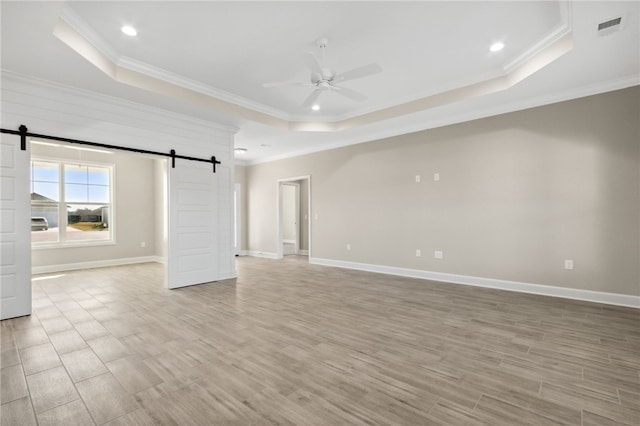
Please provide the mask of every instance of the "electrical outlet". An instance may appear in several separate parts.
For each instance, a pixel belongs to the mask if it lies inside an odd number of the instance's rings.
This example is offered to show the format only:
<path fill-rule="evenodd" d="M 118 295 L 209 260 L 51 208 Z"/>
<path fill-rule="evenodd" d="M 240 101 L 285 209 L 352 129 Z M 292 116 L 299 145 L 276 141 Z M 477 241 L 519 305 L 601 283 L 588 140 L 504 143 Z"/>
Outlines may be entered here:
<path fill-rule="evenodd" d="M 315 220 L 318 220 L 318 213 L 316 213 L 314 217 Z"/>
<path fill-rule="evenodd" d="M 421 177 L 420 175 L 416 175 L 415 177 L 415 181 L 416 183 L 420 183 L 421 181 Z"/>
<path fill-rule="evenodd" d="M 421 251 L 420 249 L 416 249 L 416 257 L 421 257 Z"/>
<path fill-rule="evenodd" d="M 349 243 L 347 243 L 346 246 L 347 251 L 350 251 L 351 249 L 351 244 Z"/>
<path fill-rule="evenodd" d="M 574 269 L 574 265 L 573 260 L 569 259 L 568 259 L 564 261 L 564 269 L 568 270 L 572 270 Z"/>
<path fill-rule="evenodd" d="M 434 181 L 439 181 L 440 179 L 440 174 L 438 173 L 434 173 L 433 178 Z"/>
<path fill-rule="evenodd" d="M 141 248 L 145 248 L 146 246 L 146 242 L 141 242 L 140 245 Z"/>
<path fill-rule="evenodd" d="M 434 258 L 437 259 L 443 259 L 443 252 L 441 251 L 436 250 L 434 253 Z"/>

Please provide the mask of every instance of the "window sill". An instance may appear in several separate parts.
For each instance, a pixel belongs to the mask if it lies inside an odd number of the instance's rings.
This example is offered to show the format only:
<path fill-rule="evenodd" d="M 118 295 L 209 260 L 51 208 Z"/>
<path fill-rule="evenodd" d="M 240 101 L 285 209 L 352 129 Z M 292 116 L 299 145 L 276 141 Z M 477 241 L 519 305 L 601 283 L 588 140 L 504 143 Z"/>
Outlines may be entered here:
<path fill-rule="evenodd" d="M 54 249 L 77 248 L 95 247 L 106 246 L 112 246 L 117 243 L 113 240 L 107 241 L 85 241 L 81 242 L 47 243 L 32 243 L 31 246 L 32 250 L 47 250 Z"/>

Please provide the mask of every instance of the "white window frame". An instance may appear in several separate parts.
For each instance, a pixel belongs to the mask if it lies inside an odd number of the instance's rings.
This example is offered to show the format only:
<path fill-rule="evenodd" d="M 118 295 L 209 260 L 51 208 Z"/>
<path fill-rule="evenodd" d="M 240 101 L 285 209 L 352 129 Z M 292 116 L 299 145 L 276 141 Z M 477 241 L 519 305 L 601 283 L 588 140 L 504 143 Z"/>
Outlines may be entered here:
<path fill-rule="evenodd" d="M 42 162 L 57 163 L 59 167 L 59 189 L 58 214 L 59 218 L 58 237 L 58 241 L 54 242 L 31 243 L 32 250 L 76 247 L 103 246 L 116 245 L 116 230 L 115 181 L 116 166 L 112 163 L 99 162 L 83 160 L 77 160 L 48 156 L 33 156 L 30 160 L 30 167 L 33 162 Z M 92 204 L 90 203 L 67 202 L 65 195 L 64 164 L 84 166 L 89 166 L 104 167 L 109 169 L 109 196 L 110 200 L 109 223 L 109 240 L 66 241 L 66 228 L 68 225 L 68 216 L 66 208 L 66 204 Z M 30 175 L 30 190 L 32 186 L 32 175 Z"/>

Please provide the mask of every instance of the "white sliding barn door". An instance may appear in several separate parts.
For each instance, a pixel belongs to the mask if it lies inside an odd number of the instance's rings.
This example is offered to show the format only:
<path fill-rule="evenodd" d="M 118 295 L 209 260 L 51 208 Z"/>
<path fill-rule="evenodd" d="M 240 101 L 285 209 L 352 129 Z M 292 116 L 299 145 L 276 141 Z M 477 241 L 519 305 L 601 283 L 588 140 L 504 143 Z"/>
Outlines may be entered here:
<path fill-rule="evenodd" d="M 234 270 L 229 270 L 229 259 L 233 259 L 231 201 L 232 194 L 230 190 L 228 170 L 219 166 L 217 174 L 212 172 L 212 164 L 181 160 L 176 160 L 176 167 L 172 169 L 169 163 L 169 228 L 167 274 L 167 286 L 171 289 L 233 277 Z"/>
<path fill-rule="evenodd" d="M 30 159 L 29 151 L 21 151 L 19 136 L 0 134 L 0 319 L 4 319 L 27 315 L 31 314 L 32 307 L 31 286 L 31 269 L 30 200 L 29 179 Z"/>

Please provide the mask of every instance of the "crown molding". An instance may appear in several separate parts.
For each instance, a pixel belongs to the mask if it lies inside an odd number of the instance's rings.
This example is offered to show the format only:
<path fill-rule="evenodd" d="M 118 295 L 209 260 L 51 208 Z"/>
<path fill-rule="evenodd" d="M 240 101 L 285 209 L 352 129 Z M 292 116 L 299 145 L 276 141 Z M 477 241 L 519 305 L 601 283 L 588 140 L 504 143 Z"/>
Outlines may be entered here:
<path fill-rule="evenodd" d="M 60 95 L 78 97 L 106 105 L 115 110 L 124 110 L 148 114 L 164 123 L 168 122 L 179 123 L 183 126 L 192 127 L 197 126 L 231 134 L 235 134 L 239 131 L 238 127 L 205 120 L 187 115 L 115 97 L 67 85 L 17 73 L 8 70 L 0 69 L 2 80 L 2 90 L 15 90 L 16 85 L 24 86 L 41 95 L 43 91 L 52 91 Z"/>
<path fill-rule="evenodd" d="M 54 30 L 54 35 L 102 71 L 116 81 L 146 90 L 200 104 L 239 117 L 288 130 L 299 131 L 335 131 L 368 124 L 418 112 L 472 97 L 485 95 L 509 88 L 571 50 L 572 42 L 568 3 L 561 2 L 561 15 L 565 22 L 506 66 L 501 72 L 494 71 L 468 82 L 461 82 L 437 93 L 422 94 L 393 103 L 330 118 L 325 121 L 311 120 L 306 117 L 294 117 L 282 111 L 184 77 L 168 71 L 120 55 L 102 39 L 76 14 L 66 6 Z"/>
<path fill-rule="evenodd" d="M 421 123 L 402 126 L 390 125 L 385 127 L 385 130 L 370 132 L 357 137 L 347 138 L 331 144 L 323 145 L 322 147 L 299 150 L 285 154 L 264 157 L 257 160 L 247 160 L 242 163 L 249 166 L 277 161 L 358 144 L 436 128 L 509 113 L 595 95 L 640 85 L 640 73 L 622 78 L 576 88 L 559 93 L 555 93 L 527 99 L 510 102 L 493 108 L 479 109 L 454 115 L 450 115 L 436 120 L 419 121 Z"/>
<path fill-rule="evenodd" d="M 137 73 L 158 79 L 196 92 L 250 109 L 287 121 L 291 120 L 292 117 L 282 111 L 253 101 L 213 87 L 197 81 L 183 77 L 179 75 L 143 62 L 137 61 L 131 58 L 122 56 L 116 62 L 117 66 Z"/>
<path fill-rule="evenodd" d="M 81 18 L 67 5 L 63 8 L 60 19 L 70 26 L 73 30 L 107 58 L 117 67 L 155 78 L 163 81 L 244 107 L 268 114 L 283 120 L 291 120 L 290 116 L 279 110 L 230 93 L 151 65 L 119 54 L 116 49 L 105 41 Z"/>
<path fill-rule="evenodd" d="M 559 25 L 515 58 L 502 67 L 467 79 L 457 81 L 444 86 L 440 86 L 437 92 L 432 91 L 418 92 L 406 97 L 395 99 L 394 101 L 383 103 L 363 109 L 337 116 L 335 121 L 339 122 L 357 118 L 379 110 L 391 108 L 418 101 L 463 88 L 481 84 L 481 83 L 500 78 L 508 78 L 510 74 L 515 72 L 520 68 L 533 61 L 546 50 L 563 39 L 571 36 L 572 28 L 572 12 L 570 2 L 564 1 L 559 2 L 561 21 Z M 544 66 L 539 66 L 534 72 L 542 68 Z"/>
<path fill-rule="evenodd" d="M 69 5 L 65 5 L 62 10 L 60 17 L 60 19 L 65 22 L 105 56 L 113 63 L 117 63 L 120 55 L 118 53 L 112 46 L 107 43 L 72 9 L 71 9 Z"/>
<path fill-rule="evenodd" d="M 559 2 L 560 10 L 560 14 L 562 22 L 541 39 L 537 41 L 530 47 L 514 59 L 505 65 L 503 71 L 504 75 L 512 73 L 519 67 L 530 61 L 547 48 L 572 32 L 572 11 L 570 3 L 566 1 Z"/>

